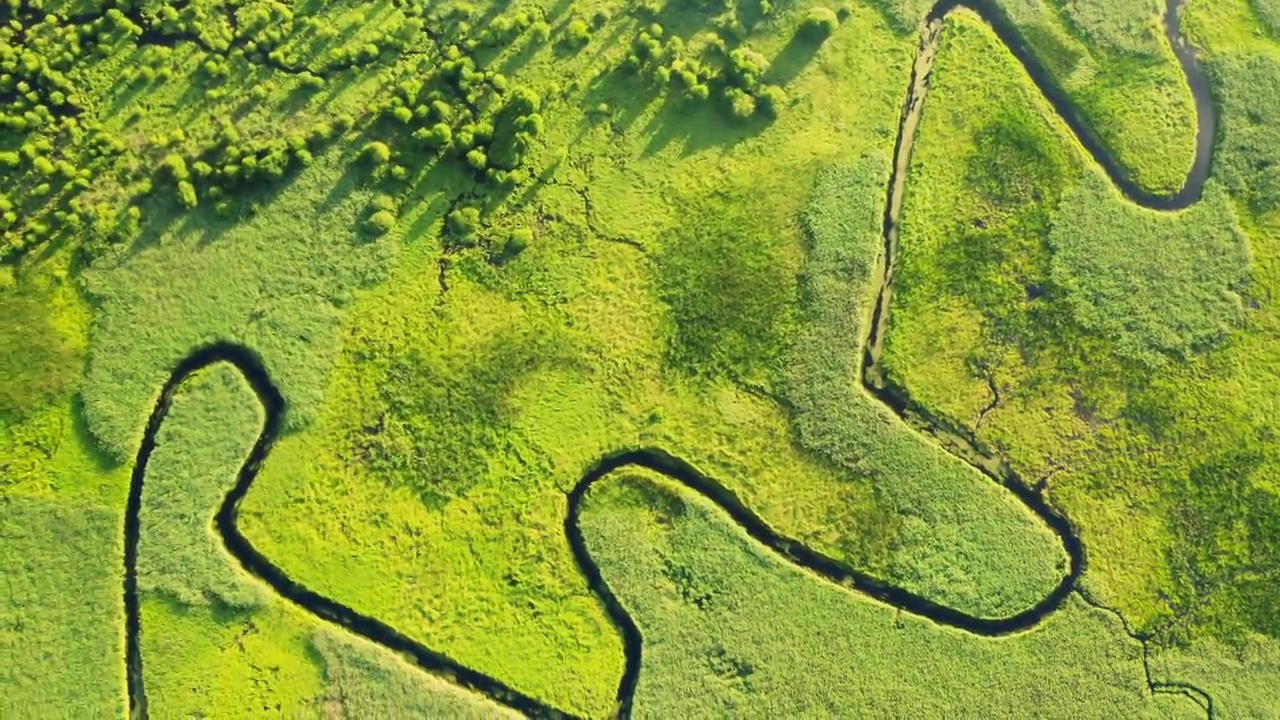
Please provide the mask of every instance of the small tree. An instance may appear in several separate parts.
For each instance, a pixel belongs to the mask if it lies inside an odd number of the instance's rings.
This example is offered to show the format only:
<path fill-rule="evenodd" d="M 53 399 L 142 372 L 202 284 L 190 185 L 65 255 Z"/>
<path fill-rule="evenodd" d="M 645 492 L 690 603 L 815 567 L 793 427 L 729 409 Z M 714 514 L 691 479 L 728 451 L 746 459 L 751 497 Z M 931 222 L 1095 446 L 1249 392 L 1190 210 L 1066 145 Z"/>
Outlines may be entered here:
<path fill-rule="evenodd" d="M 756 99 L 748 93 L 736 88 L 729 88 L 725 97 L 729 102 L 731 112 L 735 119 L 744 120 L 750 118 L 756 113 Z"/>
<path fill-rule="evenodd" d="M 776 118 L 780 109 L 787 103 L 786 95 L 782 88 L 774 85 L 765 85 L 756 94 L 756 107 L 759 112 L 769 118 Z"/>
<path fill-rule="evenodd" d="M 509 258 L 513 257 L 521 253 L 530 245 L 533 240 L 533 232 L 531 228 L 523 227 L 512 231 L 509 235 L 505 243 L 503 250 L 503 255 Z"/>
<path fill-rule="evenodd" d="M 583 47 L 590 42 L 590 28 L 588 24 L 581 19 L 574 19 L 568 24 L 564 41 L 567 46 L 575 49 Z"/>
<path fill-rule="evenodd" d="M 384 209 L 376 212 L 370 216 L 367 222 L 367 226 L 374 235 L 380 236 L 385 234 L 391 230 L 396 224 L 396 216 L 389 210 Z"/>
<path fill-rule="evenodd" d="M 362 151 L 362 156 L 371 162 L 375 165 L 382 165 L 388 162 L 391 157 L 391 150 L 386 144 L 378 141 L 374 141 L 367 144 Z"/>
<path fill-rule="evenodd" d="M 480 214 L 478 208 L 466 206 L 449 213 L 446 219 L 446 230 L 451 241 L 450 246 L 464 246 L 472 244 L 478 231 L 480 223 Z"/>
<path fill-rule="evenodd" d="M 800 29 L 801 34 L 816 41 L 821 42 L 830 36 L 840 24 L 836 13 L 828 8 L 819 6 L 811 9 L 801 24 Z"/>
<path fill-rule="evenodd" d="M 189 209 L 198 206 L 198 200 L 194 186 L 189 181 L 182 181 L 178 183 L 178 190 L 179 200 L 184 207 Z"/>

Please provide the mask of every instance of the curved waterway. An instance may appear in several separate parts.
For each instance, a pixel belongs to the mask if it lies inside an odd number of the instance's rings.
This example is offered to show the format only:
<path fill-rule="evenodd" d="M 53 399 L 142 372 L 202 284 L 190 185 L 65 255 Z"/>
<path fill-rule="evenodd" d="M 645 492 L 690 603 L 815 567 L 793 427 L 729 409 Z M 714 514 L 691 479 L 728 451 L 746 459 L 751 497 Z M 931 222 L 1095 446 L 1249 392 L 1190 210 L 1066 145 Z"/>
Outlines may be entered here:
<path fill-rule="evenodd" d="M 1182 189 L 1171 195 L 1151 194 L 1136 186 L 1039 62 L 1007 17 L 994 3 L 983 0 L 941 0 L 926 17 L 895 144 L 894 165 L 884 215 L 884 246 L 876 304 L 863 359 L 864 386 L 889 408 L 1011 491 L 1059 537 L 1070 560 L 1068 571 L 1054 589 L 1033 607 L 1004 618 L 986 618 L 967 614 L 871 576 L 776 532 L 725 486 L 684 461 L 659 449 L 628 449 L 602 457 L 567 495 L 565 534 L 584 578 L 622 635 L 626 666 L 617 691 L 616 714 L 629 716 L 640 672 L 642 637 L 637 626 L 610 589 L 589 552 L 578 522 L 588 488 L 617 469 L 637 466 L 658 472 L 715 502 L 752 537 L 795 564 L 912 614 L 983 636 L 999 636 L 1031 628 L 1058 609 L 1075 587 L 1086 563 L 1083 545 L 1068 520 L 1013 472 L 1006 461 L 980 446 L 971 434 L 929 414 L 904 391 L 885 382 L 879 364 L 897 254 L 898 227 L 910 158 L 944 19 L 953 10 L 963 7 L 975 11 L 989 23 L 1071 130 L 1126 197 L 1145 207 L 1168 210 L 1187 207 L 1198 199 L 1209 171 L 1215 119 L 1206 78 L 1179 32 L 1180 0 L 1169 0 L 1163 24 L 1196 101 L 1198 130 L 1195 162 Z M 133 470 L 125 517 L 126 669 L 131 718 L 148 716 L 140 645 L 141 625 L 136 577 L 141 501 L 147 466 L 175 392 L 194 372 L 222 362 L 235 367 L 249 383 L 264 409 L 265 422 L 235 481 L 214 515 L 214 525 L 227 550 L 247 572 L 271 586 L 277 593 L 316 616 L 402 654 L 423 668 L 529 716 L 567 718 L 568 714 L 428 647 L 384 623 L 304 587 L 258 551 L 236 526 L 238 509 L 280 433 L 285 402 L 255 353 L 239 344 L 219 343 L 195 351 L 177 365 L 161 392 L 146 427 Z M 1154 682 L 1147 671 L 1151 691 L 1185 692 L 1203 705 L 1209 698 L 1194 687 Z"/>

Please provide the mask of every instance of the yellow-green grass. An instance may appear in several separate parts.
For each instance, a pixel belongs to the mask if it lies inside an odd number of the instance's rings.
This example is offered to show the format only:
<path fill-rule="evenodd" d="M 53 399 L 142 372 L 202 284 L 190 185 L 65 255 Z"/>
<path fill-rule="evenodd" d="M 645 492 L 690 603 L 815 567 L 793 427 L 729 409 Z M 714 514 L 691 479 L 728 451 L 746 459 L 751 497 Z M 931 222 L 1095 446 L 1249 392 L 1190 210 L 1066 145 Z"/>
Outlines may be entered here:
<path fill-rule="evenodd" d="M 1165 4 L 1156 0 L 1090 0 L 1071 2 L 1060 0 L 996 0 L 995 5 L 1008 17 L 1053 79 L 1080 108 L 1089 125 L 1138 186 L 1153 193 L 1170 193 L 1180 189 L 1194 159 L 1196 118 L 1193 99 L 1182 71 L 1165 36 L 1161 19 Z M 933 4 L 928 0 L 879 0 L 903 30 L 915 28 Z"/>
<path fill-rule="evenodd" d="M 117 514 L 78 503 L 5 494 L 0 494 L 0 573 L 5 581 L 0 592 L 0 713 L 6 717 L 118 717 L 124 713 L 124 627 L 120 599 L 122 546 Z"/>
<path fill-rule="evenodd" d="M 261 717 L 265 713 L 289 717 L 494 716 L 500 709 L 404 662 L 390 653 L 313 618 L 303 610 L 272 595 L 271 590 L 244 575 L 216 535 L 211 521 L 261 426 L 261 406 L 236 369 L 217 364 L 192 376 L 179 388 L 160 431 L 147 470 L 142 499 L 138 567 L 145 694 L 151 714 L 161 716 Z"/>
<path fill-rule="evenodd" d="M 318 407 L 345 309 L 358 289 L 384 275 L 390 249 L 386 241 L 363 242 L 357 234 L 360 215 L 373 191 L 359 188 L 354 177 L 342 178 L 345 161 L 337 150 L 322 156 L 253 218 L 222 219 L 202 208 L 145 237 L 138 250 L 95 262 L 83 275 L 96 310 L 83 392 L 87 422 L 102 445 L 118 457 L 127 458 L 136 448 L 156 394 L 177 362 L 197 346 L 220 340 L 248 343 L 261 355 L 273 378 L 291 399 L 289 423 L 300 426 Z"/>
<path fill-rule="evenodd" d="M 1211 181 L 1200 203 L 1181 213 L 1161 214 L 1130 206 L 1103 182 L 1059 123 L 1049 118 L 1010 60 L 1001 71 L 989 40 L 972 45 L 962 72 L 949 73 L 946 50 L 940 56 L 909 183 L 886 362 L 892 377 L 927 407 L 976 432 L 980 441 L 1010 457 L 1027 482 L 1043 481 L 1052 501 L 1067 512 L 1084 540 L 1090 557 L 1085 585 L 1137 626 L 1170 643 L 1190 643 L 1190 656 L 1212 656 L 1218 640 L 1275 644 L 1274 585 L 1280 566 L 1275 522 L 1277 457 L 1274 424 L 1280 373 L 1274 306 L 1277 234 L 1274 213 L 1259 217 L 1226 191 L 1230 184 Z M 1224 686 L 1236 677 L 1243 698 L 1257 692 L 1270 667 L 1245 658 L 1232 676 L 1221 675 L 1211 662 L 1182 674 L 1187 682 Z M 1221 120 L 1228 133 L 1251 122 L 1243 105 L 1226 104 Z M 994 193 L 974 179 L 975 168 L 1010 168 Z M 1005 98 L 998 111 L 981 111 L 990 92 Z M 990 76 L 973 73 L 979 62 L 993 64 Z M 1228 86 L 1218 91 L 1239 96 L 1245 88 Z"/>
<path fill-rule="evenodd" d="M 1141 645 L 1128 637 L 1115 615 L 1090 607 L 1073 594 L 1060 611 L 1033 630 L 1002 638 L 985 638 L 943 627 L 866 598 L 791 565 L 751 539 L 710 501 L 654 474 L 624 468 L 592 486 L 584 505 L 581 528 L 606 582 L 635 621 L 642 635 L 642 661 L 634 708 L 635 717 L 921 716 L 1152 717 L 1198 717 L 1204 712 L 1186 697 L 1150 694 L 1145 680 Z"/>
<path fill-rule="evenodd" d="M 128 468 L 93 448 L 89 432 L 117 459 L 132 456 L 158 390 L 176 359 L 212 339 L 240 340 L 260 352 L 290 401 L 290 429 L 245 504 L 244 529 L 267 555 L 305 583 L 553 704 L 593 715 L 609 712 L 622 663 L 619 639 L 575 569 L 563 537 L 564 492 L 602 452 L 639 445 L 663 446 L 730 485 L 782 531 L 943 602 L 993 615 L 1015 611 L 1038 599 L 1061 557 L 1047 532 L 986 480 L 924 444 L 859 392 L 850 399 L 862 415 L 833 431 L 861 455 L 863 422 L 894 443 L 861 465 L 827 446 L 802 450 L 785 407 L 769 398 L 797 389 L 787 371 L 806 330 L 804 212 L 820 168 L 891 147 L 915 37 L 894 37 L 876 11 L 855 5 L 822 46 L 792 40 L 805 8 L 785 7 L 748 31 L 707 10 L 659 7 L 656 17 L 612 1 L 551 7 L 517 1 L 510 10 L 545 11 L 553 39 L 482 51 L 515 82 L 541 90 L 546 130 L 529 151 L 534 177 L 508 194 L 488 190 L 456 159 L 436 162 L 402 144 L 404 131 L 370 120 L 395 83 L 435 63 L 436 43 L 418 36 L 409 53 L 307 91 L 303 79 L 234 62 L 225 81 L 191 80 L 206 57 L 186 41 L 171 52 L 114 47 L 74 73 L 89 112 L 123 148 L 119 157 L 90 159 L 72 131 L 58 137 L 58 152 L 97 173 L 83 200 L 104 205 L 104 222 L 77 229 L 68 221 L 58 242 L 24 257 L 15 284 L 55 313 L 27 312 L 13 336 L 24 352 L 53 348 L 34 360 L 19 352 L 11 367 L 40 370 L 20 419 L 4 419 L 5 493 L 82 498 L 100 507 L 122 508 Z M 315 660 L 305 620 L 275 602 L 239 612 L 146 594 L 143 640 L 182 662 L 147 665 L 148 681 L 177 708 L 331 707 L 323 682 L 369 687 L 368 705 L 348 704 L 355 718 L 402 702 L 375 695 L 397 681 L 351 680 Z M 655 20 L 696 50 L 740 33 L 774 65 L 765 77 L 789 96 L 776 121 L 733 122 L 720 108 L 680 100 L 678 91 L 614 71 L 639 31 Z M 315 151 L 312 165 L 235 196 L 224 209 L 202 187 L 199 210 L 178 212 L 175 187 L 156 168 L 170 151 L 192 156 L 216 143 L 220 117 L 232 117 L 247 143 L 288 138 L 346 113 L 358 129 Z M 404 20 L 389 2 L 356 7 L 298 7 L 290 53 L 327 24 L 356 45 Z M 156 558 L 154 570 L 189 600 L 208 588 L 234 596 L 244 591 L 205 554 L 191 577 Z M 843 399 L 852 391 L 866 285 L 855 273 L 847 338 L 831 345 Z M 441 253 L 441 219 L 461 202 L 485 207 L 479 248 Z M 885 170 L 872 168 L 859 181 L 855 271 L 865 272 L 877 248 L 869 233 Z M 368 133 L 394 145 L 393 164 L 409 167 L 409 179 L 395 183 L 354 160 Z M 384 193 L 399 210 L 399 221 L 383 239 L 370 240 L 366 220 Z M 1178 115 L 1156 107 L 1171 86 L 1161 80 L 1131 106 L 1156 125 Z M 502 263 L 484 253 L 521 229 L 532 231 L 532 246 Z M 606 19 L 575 52 L 560 44 L 572 19 Z M 202 447 L 226 461 L 246 438 L 228 430 Z M 74 396 L 93 312 L 90 371 L 81 402 Z M 173 487 L 190 488 L 195 468 L 175 456 Z M 284 668 L 279 679 L 243 692 L 271 664 Z M 6 187 L 34 187 L 34 170 L 25 164 Z M 241 638 L 244 657 L 233 660 L 247 618 L 265 631 Z M 1151 163 L 1170 176 L 1183 172 L 1166 156 Z M 149 200 L 129 200 L 153 178 L 158 188 Z M 136 80 L 143 64 L 174 77 Z M 304 65 L 322 61 L 324 48 L 298 53 Z M 171 532 L 176 558 L 195 556 Z M 209 477 L 230 482 L 230 466 Z M 911 472 L 892 466 L 901 453 Z"/>
<path fill-rule="evenodd" d="M 583 117 L 577 103 L 547 113 L 547 156 L 562 156 L 552 181 L 493 216 L 483 233 L 499 236 L 521 225 L 535 228 L 534 242 L 517 258 L 495 268 L 470 251 L 451 256 L 442 294 L 431 241 L 411 236 L 389 284 L 364 296 L 353 311 L 325 408 L 305 432 L 283 438 L 244 504 L 243 527 L 252 541 L 300 581 L 559 708 L 596 715 L 611 709 L 622 668 L 621 642 L 576 569 L 563 534 L 566 491 L 606 452 L 637 446 L 661 446 L 729 485 L 782 531 L 947 604 L 990 615 L 1012 614 L 1036 602 L 1057 583 L 1066 561 L 1053 536 L 998 486 L 925 442 L 859 392 L 857 419 L 837 432 L 871 431 L 918 455 L 909 473 L 896 466 L 889 448 L 848 470 L 796 446 L 786 410 L 766 395 L 787 391 L 783 362 L 795 342 L 806 237 L 799 223 L 820 168 L 874 146 L 888 153 L 897 121 L 909 44 L 889 39 L 872 13 L 854 13 L 786 89 L 802 108 L 748 134 L 707 111 L 680 112 L 616 79 L 592 98 L 640 115 L 623 130 Z M 848 188 L 860 265 L 874 265 L 883 161 Z M 786 40 L 786 31 L 755 44 L 769 57 Z M 424 194 L 430 230 L 439 224 L 436 195 Z M 556 73 L 583 74 L 572 59 Z M 842 188 L 830 187 L 824 203 L 834 203 Z M 850 290 L 865 298 L 865 275 Z M 526 72 L 552 60 L 535 55 Z M 857 324 L 848 337 L 857 346 L 863 329 Z M 689 317 L 705 319 L 709 327 L 689 327 Z M 673 270 L 690 281 L 673 288 Z M 617 234 L 644 248 L 607 240 Z M 585 218 L 585 192 L 595 213 Z"/>

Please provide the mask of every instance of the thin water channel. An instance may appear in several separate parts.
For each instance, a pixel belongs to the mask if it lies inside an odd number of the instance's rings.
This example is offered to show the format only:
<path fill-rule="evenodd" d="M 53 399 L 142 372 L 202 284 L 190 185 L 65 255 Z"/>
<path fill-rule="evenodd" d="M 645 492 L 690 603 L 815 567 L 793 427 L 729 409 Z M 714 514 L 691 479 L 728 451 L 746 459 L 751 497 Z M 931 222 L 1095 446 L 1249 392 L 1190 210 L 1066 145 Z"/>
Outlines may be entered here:
<path fill-rule="evenodd" d="M 617 469 L 633 466 L 654 470 L 713 501 L 752 537 L 794 563 L 907 612 L 983 636 L 998 636 L 1031 628 L 1057 609 L 1074 589 L 1085 564 L 1084 547 L 1068 520 L 1016 476 L 1004 460 L 978 444 L 971 435 L 929 414 L 902 390 L 886 383 L 878 366 L 889 310 L 898 239 L 898 225 L 916 133 L 928 90 L 928 78 L 946 14 L 964 6 L 982 15 L 1017 58 L 1052 106 L 1125 196 L 1142 206 L 1168 210 L 1187 207 L 1198 199 L 1208 175 L 1216 120 L 1206 77 L 1179 32 L 1180 0 L 1168 0 L 1164 26 L 1196 101 L 1198 130 L 1195 162 L 1182 189 L 1170 196 L 1149 194 L 1131 182 L 997 6 L 987 0 L 941 0 L 926 17 L 895 144 L 894 165 L 884 216 L 884 247 L 875 309 L 863 357 L 863 381 L 869 392 L 904 419 L 1010 490 L 1058 535 L 1070 560 L 1068 571 L 1056 588 L 1031 608 L 1005 618 L 983 618 L 964 613 L 871 576 L 776 532 L 725 486 L 680 459 L 658 449 L 630 449 L 602 457 L 567 496 L 565 535 L 586 581 L 622 634 L 626 666 L 617 691 L 617 715 L 628 717 L 640 673 L 642 638 L 633 620 L 613 594 L 591 556 L 577 522 L 589 487 Z M 405 656 L 427 671 L 448 676 L 458 684 L 532 717 L 564 717 L 570 715 L 516 690 L 496 678 L 463 665 L 378 620 L 306 588 L 261 554 L 236 526 L 237 510 L 280 433 L 285 402 L 255 353 L 241 345 L 222 343 L 200 348 L 179 363 L 164 386 L 149 419 L 135 463 L 126 510 L 124 601 L 126 613 L 126 667 L 131 718 L 147 717 L 140 638 L 142 632 L 136 578 L 141 504 L 147 465 L 175 392 L 194 372 L 222 362 L 234 366 L 248 381 L 264 408 L 266 421 L 235 482 L 214 515 L 214 525 L 224 544 L 244 570 L 271 586 L 278 594 L 315 615 Z"/>

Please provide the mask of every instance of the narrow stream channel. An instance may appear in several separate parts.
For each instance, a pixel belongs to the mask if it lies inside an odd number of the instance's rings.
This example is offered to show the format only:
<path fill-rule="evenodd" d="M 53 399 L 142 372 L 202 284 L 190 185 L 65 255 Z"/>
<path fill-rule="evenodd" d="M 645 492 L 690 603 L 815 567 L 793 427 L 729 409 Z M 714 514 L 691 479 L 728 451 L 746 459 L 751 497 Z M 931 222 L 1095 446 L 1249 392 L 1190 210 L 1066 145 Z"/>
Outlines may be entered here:
<path fill-rule="evenodd" d="M 617 691 L 617 715 L 629 717 L 641 667 L 642 637 L 634 621 L 613 594 L 589 552 L 577 521 L 590 486 L 617 469 L 632 466 L 658 471 L 716 503 L 753 538 L 794 563 L 907 612 L 982 636 L 999 636 L 1031 628 L 1059 608 L 1073 590 L 1085 566 L 1084 548 L 1069 521 L 1017 477 L 1004 460 L 979 445 L 972 435 L 933 416 L 912 401 L 906 392 L 885 382 L 879 363 L 889 310 L 898 243 L 898 227 L 912 151 L 945 16 L 955 8 L 966 7 L 981 15 L 1010 49 L 1057 112 L 1126 197 L 1140 205 L 1161 209 L 1182 209 L 1197 200 L 1208 175 L 1215 120 L 1208 85 L 1191 48 L 1180 39 L 1178 0 L 1168 0 L 1164 25 L 1197 103 L 1197 158 L 1181 191 L 1169 196 L 1149 194 L 1134 185 L 1037 60 L 1003 12 L 988 0 L 941 0 L 925 20 L 895 146 L 894 165 L 884 216 L 884 247 L 874 316 L 865 345 L 863 380 L 868 391 L 907 422 L 939 440 L 947 448 L 1010 490 L 1059 536 L 1070 559 L 1070 569 L 1056 588 L 1033 607 L 1005 618 L 978 618 L 870 576 L 776 532 L 725 486 L 661 449 L 629 449 L 605 456 L 574 486 L 567 499 L 565 534 L 583 576 L 623 637 L 626 666 Z M 179 363 L 163 388 L 147 424 L 133 470 L 125 517 L 124 602 L 126 613 L 126 663 L 130 717 L 148 717 L 140 639 L 142 630 L 136 581 L 141 502 L 147 466 L 159 431 L 178 387 L 195 372 L 220 362 L 232 365 L 247 379 L 263 406 L 267 420 L 213 520 L 224 545 L 243 569 L 310 613 L 408 657 L 420 667 L 532 717 L 569 717 L 566 713 L 429 648 L 380 621 L 306 588 L 261 554 L 236 527 L 238 508 L 280 434 L 285 403 L 256 354 L 241 345 L 219 343 L 195 351 Z"/>

